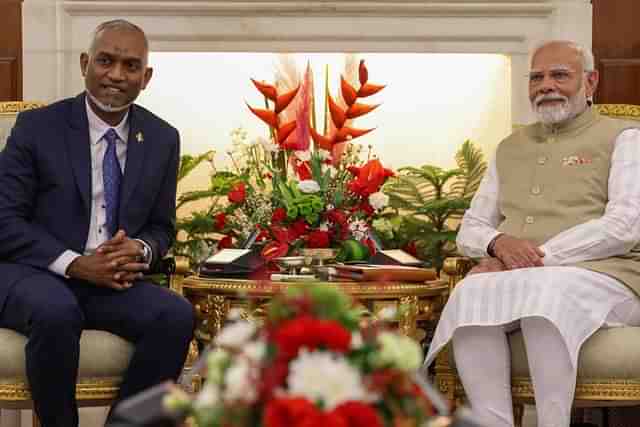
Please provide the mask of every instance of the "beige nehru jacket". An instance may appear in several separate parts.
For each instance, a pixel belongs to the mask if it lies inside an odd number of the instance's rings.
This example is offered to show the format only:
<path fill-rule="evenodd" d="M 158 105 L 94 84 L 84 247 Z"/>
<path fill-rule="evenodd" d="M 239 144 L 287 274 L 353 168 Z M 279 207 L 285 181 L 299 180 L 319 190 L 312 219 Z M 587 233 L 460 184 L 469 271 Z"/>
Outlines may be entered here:
<path fill-rule="evenodd" d="M 496 151 L 496 165 L 498 173 L 500 193 L 499 206 L 504 219 L 497 230 L 515 236 L 532 240 L 540 245 L 559 233 L 581 223 L 603 216 L 608 198 L 608 182 L 611 156 L 616 136 L 626 128 L 637 127 L 637 123 L 603 117 L 589 109 L 578 117 L 556 128 L 548 128 L 538 123 L 526 127 L 503 140 Z M 636 294 L 640 295 L 640 244 L 626 255 L 577 263 L 576 266 L 607 274 L 617 279 L 631 288 Z"/>

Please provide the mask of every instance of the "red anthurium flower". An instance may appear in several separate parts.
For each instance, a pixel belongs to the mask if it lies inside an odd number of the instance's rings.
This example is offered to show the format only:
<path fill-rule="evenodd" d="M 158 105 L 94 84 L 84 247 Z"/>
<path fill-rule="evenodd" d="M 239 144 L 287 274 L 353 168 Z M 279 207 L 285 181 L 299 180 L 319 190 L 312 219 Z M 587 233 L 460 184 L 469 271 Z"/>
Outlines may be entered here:
<path fill-rule="evenodd" d="M 330 241 L 330 237 L 328 231 L 319 230 L 315 230 L 310 233 L 307 237 L 307 246 L 310 248 L 325 248 L 329 247 Z"/>
<path fill-rule="evenodd" d="M 231 248 L 232 246 L 232 238 L 229 236 L 225 236 L 219 241 L 217 247 L 219 248 L 217 249 L 222 249 Z"/>
<path fill-rule="evenodd" d="M 236 184 L 227 195 L 229 202 L 239 204 L 244 202 L 246 198 L 246 187 L 243 181 Z"/>
<path fill-rule="evenodd" d="M 279 207 L 273 211 L 271 219 L 272 223 L 276 224 L 280 223 L 285 220 L 287 216 L 285 208 Z"/>
<path fill-rule="evenodd" d="M 373 407 L 360 401 L 347 401 L 336 407 L 332 412 L 341 415 L 347 422 L 349 427 L 382 427 L 385 425 L 377 412 Z"/>
<path fill-rule="evenodd" d="M 296 166 L 295 165 L 296 175 L 297 173 L 299 179 L 302 180 L 307 180 L 312 179 L 312 175 L 311 171 L 310 164 L 307 160 L 302 162 L 298 162 Z"/>
<path fill-rule="evenodd" d="M 215 226 L 214 224 L 215 229 L 219 231 L 223 229 L 226 223 L 226 213 L 222 212 L 217 214 L 214 216 L 215 222 Z"/>
<path fill-rule="evenodd" d="M 272 259 L 284 256 L 288 253 L 289 245 L 286 243 L 275 241 L 266 244 L 261 253 L 262 257 L 268 260 L 272 260 Z"/>

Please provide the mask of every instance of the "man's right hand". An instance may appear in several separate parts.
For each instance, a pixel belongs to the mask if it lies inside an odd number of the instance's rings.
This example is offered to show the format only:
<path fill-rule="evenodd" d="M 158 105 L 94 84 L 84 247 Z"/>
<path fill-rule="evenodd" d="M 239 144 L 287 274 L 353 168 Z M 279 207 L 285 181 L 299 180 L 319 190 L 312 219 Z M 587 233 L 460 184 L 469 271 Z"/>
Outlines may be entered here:
<path fill-rule="evenodd" d="M 496 239 L 493 250 L 495 255 L 505 266 L 509 270 L 520 268 L 537 267 L 544 265 L 542 260 L 544 253 L 535 243 L 529 240 L 517 238 L 506 234 L 501 234 Z"/>
<path fill-rule="evenodd" d="M 66 272 L 69 277 L 86 281 L 94 284 L 98 286 L 111 288 L 117 290 L 123 290 L 131 287 L 133 281 L 142 274 L 136 271 L 126 271 L 128 265 L 116 265 L 107 255 L 101 254 L 92 254 L 78 257 L 69 265 Z"/>

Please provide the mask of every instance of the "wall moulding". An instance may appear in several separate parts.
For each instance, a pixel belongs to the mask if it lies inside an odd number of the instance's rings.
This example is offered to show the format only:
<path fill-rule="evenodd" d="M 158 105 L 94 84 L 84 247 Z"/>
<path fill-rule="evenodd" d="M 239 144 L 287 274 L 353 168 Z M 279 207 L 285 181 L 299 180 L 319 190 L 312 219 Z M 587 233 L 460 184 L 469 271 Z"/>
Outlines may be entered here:
<path fill-rule="evenodd" d="M 547 17 L 554 11 L 554 5 L 547 1 L 452 1 L 444 2 L 388 0 L 384 1 L 305 1 L 290 0 L 270 1 L 255 0 L 251 1 L 227 1 L 223 0 L 182 2 L 178 1 L 151 0 L 145 1 L 97 1 L 86 0 L 80 1 L 68 0 L 63 2 L 64 10 L 71 15 L 91 15 L 97 13 L 111 14 L 116 13 L 142 14 L 154 16 L 262 16 L 266 15 L 285 16 L 379 16 L 404 17 L 426 16 L 463 17 Z"/>

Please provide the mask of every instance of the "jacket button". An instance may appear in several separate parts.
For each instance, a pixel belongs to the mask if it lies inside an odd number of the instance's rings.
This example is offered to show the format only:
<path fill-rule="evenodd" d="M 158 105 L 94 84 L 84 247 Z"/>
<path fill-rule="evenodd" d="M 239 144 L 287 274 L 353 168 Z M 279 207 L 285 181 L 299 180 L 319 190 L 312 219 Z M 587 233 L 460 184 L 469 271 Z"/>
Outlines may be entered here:
<path fill-rule="evenodd" d="M 525 218 L 525 222 L 528 224 L 533 224 L 534 222 L 534 217 L 532 216 L 528 216 Z"/>

